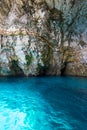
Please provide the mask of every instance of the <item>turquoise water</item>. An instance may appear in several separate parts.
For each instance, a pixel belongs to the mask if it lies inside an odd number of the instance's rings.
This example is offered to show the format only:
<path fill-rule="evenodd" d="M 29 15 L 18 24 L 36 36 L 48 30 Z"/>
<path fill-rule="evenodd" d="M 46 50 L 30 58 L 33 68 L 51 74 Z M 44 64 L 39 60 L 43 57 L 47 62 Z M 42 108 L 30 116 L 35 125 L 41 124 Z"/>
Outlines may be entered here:
<path fill-rule="evenodd" d="M 16 77 L 18 78 L 0 78 L 0 130 L 87 130 L 87 79 L 85 78 L 64 77 L 47 77 L 27 78 L 20 78 Z"/>

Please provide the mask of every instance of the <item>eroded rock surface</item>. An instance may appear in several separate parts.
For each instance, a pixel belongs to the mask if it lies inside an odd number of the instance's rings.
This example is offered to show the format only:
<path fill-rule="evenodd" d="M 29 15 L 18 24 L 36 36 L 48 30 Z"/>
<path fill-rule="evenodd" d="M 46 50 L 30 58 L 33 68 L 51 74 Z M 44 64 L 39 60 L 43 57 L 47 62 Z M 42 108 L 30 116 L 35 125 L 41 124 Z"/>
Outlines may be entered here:
<path fill-rule="evenodd" d="M 0 3 L 0 74 L 1 76 L 10 75 L 24 75 L 28 76 L 37 75 L 68 75 L 87 76 L 87 0 L 32 0 L 1 0 Z"/>

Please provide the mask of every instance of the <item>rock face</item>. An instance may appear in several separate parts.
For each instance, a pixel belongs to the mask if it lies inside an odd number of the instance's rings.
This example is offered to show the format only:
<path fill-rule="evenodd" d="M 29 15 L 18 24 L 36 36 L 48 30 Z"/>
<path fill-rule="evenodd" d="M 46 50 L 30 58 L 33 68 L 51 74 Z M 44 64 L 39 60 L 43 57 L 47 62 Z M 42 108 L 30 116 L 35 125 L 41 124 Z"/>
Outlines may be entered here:
<path fill-rule="evenodd" d="M 1 0 L 0 3 L 0 76 L 13 75 L 24 75 L 28 76 L 47 75 L 68 75 L 83 76 L 87 76 L 87 0 L 32 0 Z"/>

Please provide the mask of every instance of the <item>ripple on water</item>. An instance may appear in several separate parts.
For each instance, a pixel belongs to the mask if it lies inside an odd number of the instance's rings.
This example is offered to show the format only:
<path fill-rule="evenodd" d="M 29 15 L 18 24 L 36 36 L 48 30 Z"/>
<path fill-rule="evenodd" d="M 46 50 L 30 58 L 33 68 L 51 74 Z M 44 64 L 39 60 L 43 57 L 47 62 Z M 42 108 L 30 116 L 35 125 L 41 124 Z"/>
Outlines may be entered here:
<path fill-rule="evenodd" d="M 79 115 L 74 115 L 74 110 L 78 113 L 75 109 L 76 109 L 76 107 L 80 109 L 81 107 L 79 101 L 78 103 L 74 103 L 75 99 L 76 101 L 80 100 L 83 104 L 83 100 L 82 99 L 81 101 L 79 96 L 76 96 L 77 92 L 77 89 L 75 92 L 75 89 L 66 88 L 65 89 L 64 84 L 59 84 L 61 86 L 58 86 L 58 82 L 55 84 L 55 90 L 52 88 L 54 88 L 54 84 L 52 84 L 48 82 L 43 83 L 42 85 L 40 82 L 38 86 L 37 79 L 31 80 L 33 79 L 29 80 L 28 79 L 23 81 L 23 79 L 18 80 L 17 82 L 13 80 L 13 82 L 9 82 L 10 80 L 9 78 L 9 81 L 3 82 L 0 83 L 0 130 L 81 130 L 85 130 L 80 127 L 79 123 L 81 124 L 80 120 L 77 120 L 78 117 L 79 119 Z M 85 122 L 85 117 L 84 120 Z M 48 90 L 48 94 L 47 92 Z M 73 91 L 73 95 L 72 93 Z M 74 96 L 74 100 L 73 98 Z M 72 103 L 73 101 L 73 105 Z M 74 104 L 74 108 L 73 106 Z"/>
<path fill-rule="evenodd" d="M 68 122 L 63 113 L 59 112 L 56 114 L 48 103 L 41 97 L 40 93 L 29 90 L 28 93 L 28 95 L 25 94 L 28 92 L 24 93 L 19 91 L 19 92 L 14 91 L 16 92 L 14 93 L 11 89 L 7 91 L 6 90 L 2 90 L 0 96 L 0 129 L 3 130 L 37 130 L 51 130 L 55 129 L 56 130 L 57 128 L 62 128 L 71 129 L 71 127 Z M 56 128 L 53 128 L 54 125 L 57 126 Z"/>

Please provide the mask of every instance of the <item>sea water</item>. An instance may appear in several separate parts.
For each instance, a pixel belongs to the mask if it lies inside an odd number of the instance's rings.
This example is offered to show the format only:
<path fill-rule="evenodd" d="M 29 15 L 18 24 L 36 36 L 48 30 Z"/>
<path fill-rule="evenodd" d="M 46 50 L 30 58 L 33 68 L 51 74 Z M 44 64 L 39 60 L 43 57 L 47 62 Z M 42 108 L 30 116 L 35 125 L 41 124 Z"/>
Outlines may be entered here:
<path fill-rule="evenodd" d="M 87 78 L 66 77 L 34 77 L 30 78 L 30 77 L 26 78 L 22 77 L 16 77 L 12 78 L 10 77 L 8 78 L 0 78 L 0 130 L 87 130 Z"/>

